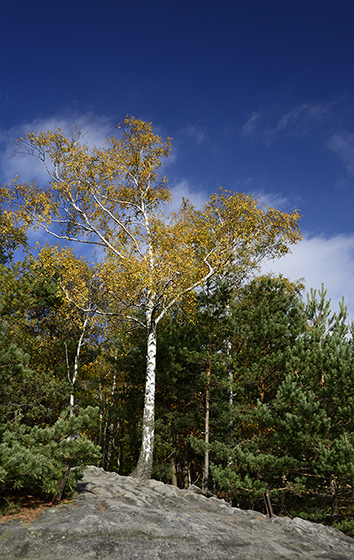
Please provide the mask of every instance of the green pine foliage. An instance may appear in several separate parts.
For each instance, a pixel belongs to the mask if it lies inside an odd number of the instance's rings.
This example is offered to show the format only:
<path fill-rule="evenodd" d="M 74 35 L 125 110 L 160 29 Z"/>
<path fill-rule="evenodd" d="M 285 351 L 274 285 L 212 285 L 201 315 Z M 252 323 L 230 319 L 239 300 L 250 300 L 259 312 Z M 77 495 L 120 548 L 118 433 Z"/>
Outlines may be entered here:
<path fill-rule="evenodd" d="M 272 460 L 267 450 L 266 440 L 267 432 L 260 423 L 257 412 L 259 404 L 263 404 L 268 410 L 279 385 L 285 377 L 291 348 L 298 335 L 303 331 L 304 322 L 298 286 L 292 284 L 284 278 L 260 277 L 246 286 L 232 307 L 230 337 L 233 373 L 232 402 L 229 409 L 230 419 L 229 426 L 224 425 L 224 429 L 212 444 L 214 455 L 212 473 L 220 488 L 227 492 L 228 498 L 245 508 L 262 507 L 262 493 L 267 487 Z M 223 434 L 229 434 L 227 439 Z"/>
<path fill-rule="evenodd" d="M 2 385 L 0 404 L 1 423 L 13 419 L 15 414 L 22 413 L 25 422 L 32 425 L 53 423 L 63 409 L 67 406 L 69 395 L 69 385 L 65 375 L 65 358 L 58 317 L 63 300 L 53 279 L 40 278 L 34 273 L 30 260 L 22 263 L 16 263 L 9 267 L 0 266 L 0 293 L 1 297 L 0 316 L 0 358 L 2 365 L 0 376 Z"/>
<path fill-rule="evenodd" d="M 68 467 L 72 467 L 66 488 L 68 493 L 73 491 L 85 465 L 98 461 L 100 457 L 100 449 L 95 446 L 86 433 L 92 431 L 97 420 L 98 410 L 88 406 L 86 409 L 80 410 L 77 416 L 70 416 L 66 412 L 51 426 L 43 428 L 36 426 L 31 427 L 21 423 L 22 418 L 18 417 L 12 422 L 7 425 L 2 435 L 2 441 L 0 445 L 0 495 L 8 492 L 20 490 L 24 492 L 43 497 L 52 497 L 58 492 L 61 481 L 64 477 Z"/>
<path fill-rule="evenodd" d="M 349 520 L 353 514 L 354 436 L 354 370 L 353 345 L 345 307 L 342 302 L 338 313 L 331 314 L 325 290 L 311 292 L 305 308 L 296 298 L 290 306 L 289 294 L 284 291 L 279 301 L 284 300 L 278 314 L 274 307 L 274 293 L 269 292 L 269 282 L 267 299 L 255 299 L 263 302 L 256 315 L 251 311 L 249 298 L 240 302 L 242 307 L 247 301 L 249 315 L 255 323 L 252 333 L 241 346 L 243 353 L 250 339 L 254 350 L 255 362 L 241 360 L 244 366 L 249 364 L 249 378 L 246 367 L 238 379 L 241 390 L 234 389 L 239 401 L 234 405 L 235 417 L 232 447 L 220 441 L 215 443 L 216 459 L 213 468 L 213 474 L 220 487 L 233 495 L 235 502 L 245 507 L 262 508 L 262 491 L 269 491 L 276 513 L 301 516 L 308 519 L 330 523 Z M 263 379 L 268 379 L 268 392 L 262 390 Z M 257 332 L 259 337 L 257 343 L 254 337 Z M 296 333 L 294 316 L 298 325 Z M 266 287 L 262 280 L 262 290 Z"/>
<path fill-rule="evenodd" d="M 345 307 L 342 302 L 338 313 L 332 314 L 323 288 L 318 295 L 314 290 L 310 294 L 306 308 L 307 330 L 297 339 L 292 351 L 291 368 L 287 377 L 279 387 L 271 408 L 259 407 L 259 414 L 268 430 L 268 444 L 270 449 L 281 449 L 283 456 L 288 458 L 289 467 L 283 473 L 283 491 L 288 495 L 295 494 L 302 501 L 300 514 L 304 517 L 333 523 L 353 514 L 354 436 L 354 366 L 353 345 Z"/>
<path fill-rule="evenodd" d="M 193 436 L 200 435 L 201 431 L 203 412 L 203 384 L 201 378 L 201 365 L 194 358 L 195 351 L 200 345 L 200 333 L 196 325 L 192 320 L 188 321 L 181 310 L 176 309 L 172 315 L 167 317 L 160 326 L 159 339 L 157 351 L 157 373 L 155 455 L 153 476 L 182 487 L 188 486 L 191 480 L 196 480 L 199 475 L 199 461 L 196 461 L 189 439 Z"/>
<path fill-rule="evenodd" d="M 84 464 L 99 460 L 99 450 L 92 441 L 96 431 L 94 419 L 98 418 L 98 410 L 91 407 L 79 410 L 77 415 L 67 418 L 67 408 L 70 388 L 66 375 L 66 363 L 63 342 L 68 334 L 61 324 L 60 313 L 64 300 L 54 278 L 47 278 L 36 273 L 31 259 L 22 263 L 15 263 L 8 266 L 0 265 L 0 419 L 0 495 L 4 497 L 12 492 L 21 492 L 44 497 L 52 496 L 57 491 L 68 465 L 74 467 L 67 483 L 67 491 L 73 488 Z"/>
<path fill-rule="evenodd" d="M 182 486 L 187 486 L 192 483 L 203 483 L 203 459 L 209 446 L 205 441 L 205 427 L 206 398 L 210 409 L 209 430 L 211 437 L 223 430 L 228 420 L 228 400 L 229 388 L 228 365 L 230 361 L 228 354 L 228 338 L 229 318 L 227 310 L 233 292 L 227 283 L 220 281 L 208 283 L 205 289 L 197 294 L 193 311 L 187 318 L 182 308 L 177 310 L 162 323 L 159 338 L 157 362 L 158 377 L 156 439 L 155 452 L 156 456 L 154 473 L 167 481 Z"/>

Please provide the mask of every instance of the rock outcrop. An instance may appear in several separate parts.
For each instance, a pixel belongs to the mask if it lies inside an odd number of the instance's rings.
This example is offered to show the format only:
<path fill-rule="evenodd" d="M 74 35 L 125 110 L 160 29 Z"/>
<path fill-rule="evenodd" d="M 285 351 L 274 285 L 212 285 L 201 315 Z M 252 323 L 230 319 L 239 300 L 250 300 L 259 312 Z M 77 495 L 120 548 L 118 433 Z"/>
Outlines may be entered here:
<path fill-rule="evenodd" d="M 35 521 L 27 523 L 14 520 L 0 525 L 0 560 L 134 560 L 166 559 L 185 560 L 199 559 L 204 560 L 234 559 L 247 560 L 354 560 L 354 540 L 333 529 L 299 519 L 277 518 L 270 519 L 258 512 L 237 509 L 214 497 L 205 497 L 194 488 L 183 490 L 152 480 L 144 482 L 110 473 L 91 466 L 86 469 L 83 479 L 78 488 L 79 494 L 71 503 L 48 509 Z"/>

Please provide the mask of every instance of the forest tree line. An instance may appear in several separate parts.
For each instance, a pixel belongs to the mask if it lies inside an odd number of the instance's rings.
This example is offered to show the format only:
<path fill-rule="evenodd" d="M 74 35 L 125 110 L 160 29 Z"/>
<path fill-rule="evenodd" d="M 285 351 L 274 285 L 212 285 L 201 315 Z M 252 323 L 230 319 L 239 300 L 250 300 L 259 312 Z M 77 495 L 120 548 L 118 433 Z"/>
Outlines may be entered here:
<path fill-rule="evenodd" d="M 196 483 L 242 508 L 263 509 L 263 490 L 269 491 L 275 514 L 296 515 L 350 528 L 353 513 L 354 437 L 354 375 L 353 336 L 344 303 L 333 314 L 324 289 L 309 293 L 305 305 L 301 287 L 282 277 L 263 276 L 255 278 L 241 287 L 234 287 L 232 274 L 226 274 L 195 293 L 193 306 L 186 311 L 181 304 L 161 323 L 157 353 L 156 433 L 152 477 L 183 488 Z M 139 454 L 145 378 L 145 337 L 143 328 L 117 320 L 92 316 L 85 330 L 80 352 L 77 375 L 73 383 L 73 370 L 85 320 L 84 313 L 68 302 L 55 277 L 49 278 L 37 259 L 31 259 L 1 266 L 0 284 L 1 298 L 0 366 L 1 384 L 1 432 L 0 459 L 2 496 L 12 487 L 44 495 L 54 494 L 68 462 L 74 466 L 90 462 L 127 476 L 134 470 Z M 80 432 L 81 437 L 67 438 Z"/>

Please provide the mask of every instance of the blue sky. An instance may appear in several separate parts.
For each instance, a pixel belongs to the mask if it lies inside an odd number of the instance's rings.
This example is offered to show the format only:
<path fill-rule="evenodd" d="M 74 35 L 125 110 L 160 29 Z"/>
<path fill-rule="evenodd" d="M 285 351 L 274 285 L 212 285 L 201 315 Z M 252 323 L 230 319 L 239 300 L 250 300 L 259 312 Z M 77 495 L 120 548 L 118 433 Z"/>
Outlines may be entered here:
<path fill-rule="evenodd" d="M 156 132 L 173 138 L 173 152 L 165 171 L 177 196 L 185 195 L 200 205 L 221 186 L 231 190 L 250 192 L 263 202 L 287 211 L 299 209 L 302 215 L 301 228 L 305 239 L 287 256 L 270 267 L 294 279 L 305 277 L 307 288 L 325 286 L 334 303 L 344 296 L 354 318 L 354 219 L 354 3 L 350 0 L 236 0 L 167 2 L 64 0 L 59 3 L 38 0 L 34 3 L 14 0 L 2 3 L 0 75 L 0 182 L 8 181 L 15 172 L 25 179 L 35 178 L 39 172 L 34 162 L 20 157 L 9 159 L 13 149 L 13 141 L 23 129 L 69 128 L 77 122 L 90 132 L 90 141 L 100 143 L 127 114 L 153 122 Z"/>

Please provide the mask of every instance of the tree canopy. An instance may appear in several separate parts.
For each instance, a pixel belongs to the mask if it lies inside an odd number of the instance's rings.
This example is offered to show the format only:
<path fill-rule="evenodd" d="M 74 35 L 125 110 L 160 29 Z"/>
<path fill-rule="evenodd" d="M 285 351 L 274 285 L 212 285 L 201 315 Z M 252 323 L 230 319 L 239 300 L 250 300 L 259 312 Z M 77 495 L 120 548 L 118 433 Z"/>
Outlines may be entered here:
<path fill-rule="evenodd" d="M 299 215 L 297 211 L 285 213 L 273 208 L 262 208 L 251 195 L 221 191 L 211 196 L 203 209 L 196 209 L 185 199 L 178 211 L 166 216 L 162 210 L 172 197 L 165 178 L 158 175 L 162 160 L 169 155 L 171 147 L 170 139 L 164 141 L 153 132 L 151 124 L 128 116 L 120 126 L 120 137 L 109 137 L 103 147 L 90 147 L 83 143 L 79 131 L 67 138 L 60 129 L 39 133 L 29 132 L 17 141 L 18 150 L 40 159 L 48 172 L 48 182 L 42 185 L 23 183 L 17 178 L 1 192 L 7 201 L 7 214 L 10 220 L 24 227 L 42 228 L 54 238 L 94 246 L 98 262 L 92 271 L 98 297 L 97 313 L 123 317 L 144 327 L 147 334 L 147 348 L 146 377 L 142 448 L 134 475 L 143 478 L 151 476 L 154 444 L 154 424 L 157 326 L 167 313 L 184 298 L 193 298 L 196 288 L 231 265 L 236 274 L 243 276 L 258 265 L 264 257 L 280 257 L 301 237 L 298 225 Z M 68 286 L 66 296 L 82 310 L 81 300 Z"/>

